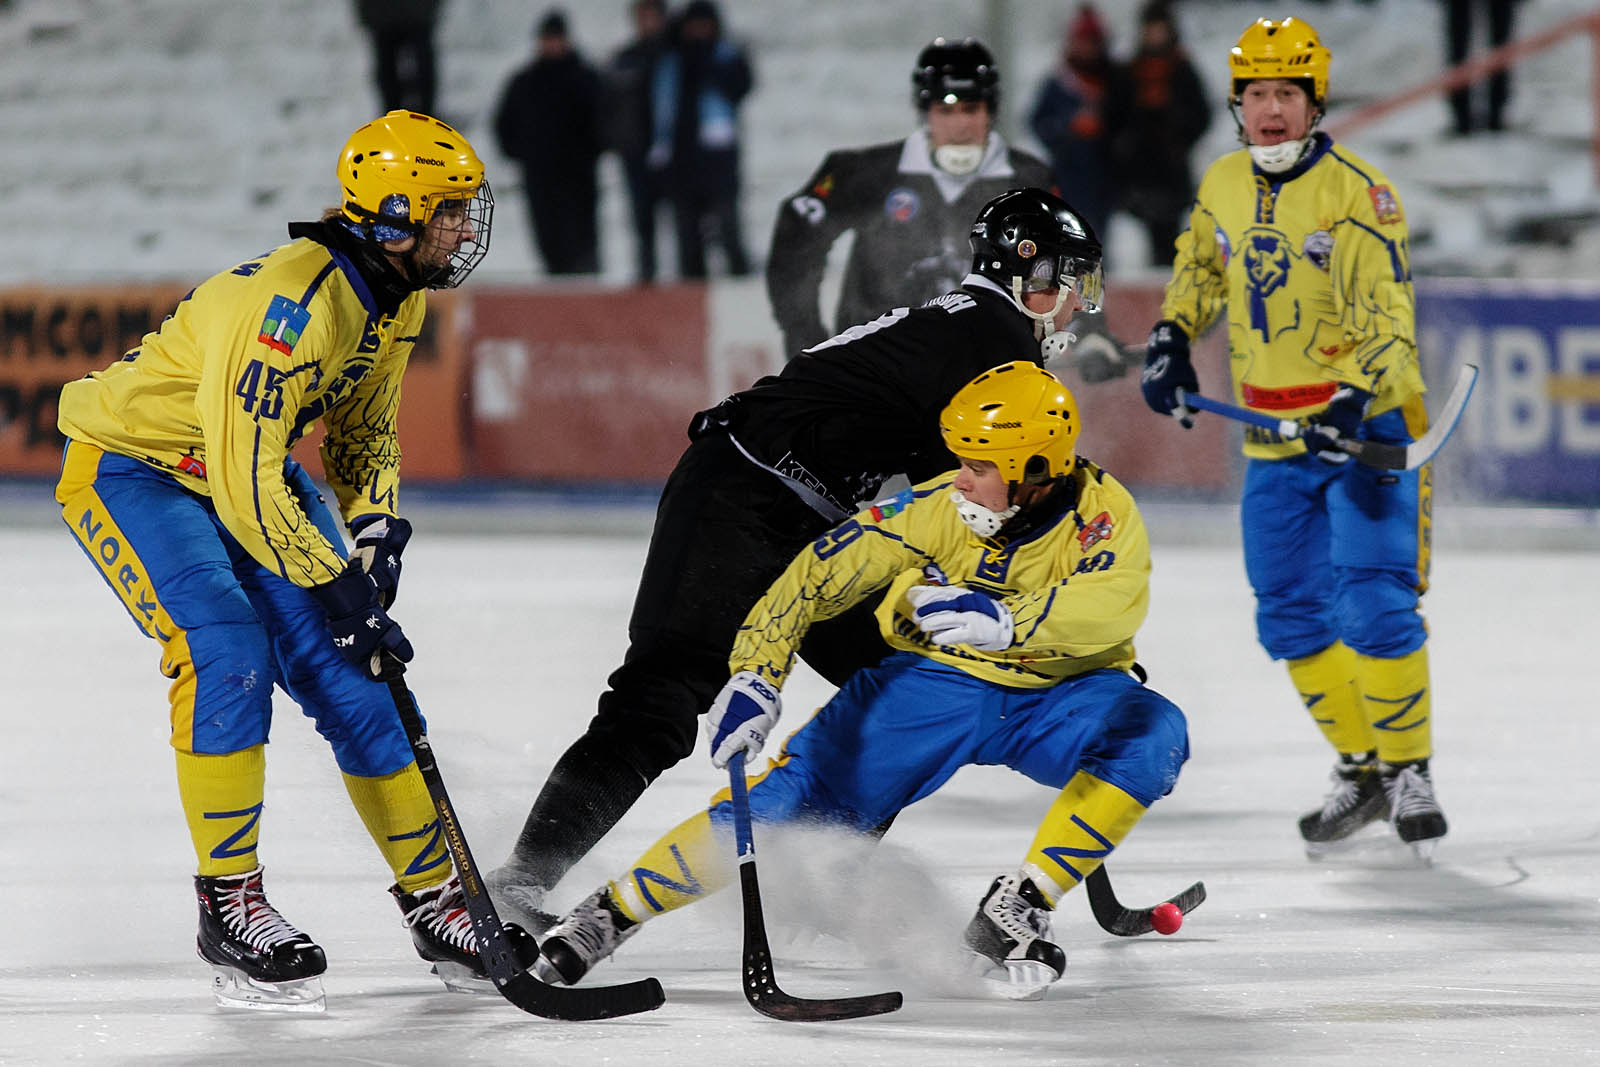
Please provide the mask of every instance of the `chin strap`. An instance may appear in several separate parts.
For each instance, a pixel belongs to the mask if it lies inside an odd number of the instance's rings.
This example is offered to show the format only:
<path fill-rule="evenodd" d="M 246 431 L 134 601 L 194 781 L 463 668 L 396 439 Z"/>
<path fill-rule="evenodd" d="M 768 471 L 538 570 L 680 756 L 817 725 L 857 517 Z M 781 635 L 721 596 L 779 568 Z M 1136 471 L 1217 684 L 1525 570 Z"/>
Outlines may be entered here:
<path fill-rule="evenodd" d="M 958 177 L 964 177 L 974 172 L 981 164 L 987 148 L 986 141 L 977 145 L 943 145 L 934 149 L 933 158 L 936 165 L 945 172 Z"/>

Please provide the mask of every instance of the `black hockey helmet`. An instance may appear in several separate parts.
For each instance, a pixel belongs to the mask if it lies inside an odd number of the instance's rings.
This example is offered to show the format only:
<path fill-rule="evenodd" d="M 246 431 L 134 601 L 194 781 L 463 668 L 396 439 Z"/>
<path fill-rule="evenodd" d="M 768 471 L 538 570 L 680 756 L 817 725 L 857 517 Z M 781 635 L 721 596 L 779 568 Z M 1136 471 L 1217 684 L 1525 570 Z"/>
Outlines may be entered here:
<path fill-rule="evenodd" d="M 979 211 L 969 235 L 974 257 L 972 272 L 994 281 L 1020 302 L 1023 291 L 1059 288 L 1077 293 L 1080 309 L 1089 313 L 1100 308 L 1103 299 L 1102 244 L 1086 220 L 1059 197 L 1039 188 L 1013 189 L 992 199 Z"/>
<path fill-rule="evenodd" d="M 919 53 L 912 75 L 914 107 L 925 112 L 934 102 L 986 101 L 991 115 L 997 115 L 999 107 L 999 71 L 989 50 L 974 38 L 954 40 L 938 36 Z"/>

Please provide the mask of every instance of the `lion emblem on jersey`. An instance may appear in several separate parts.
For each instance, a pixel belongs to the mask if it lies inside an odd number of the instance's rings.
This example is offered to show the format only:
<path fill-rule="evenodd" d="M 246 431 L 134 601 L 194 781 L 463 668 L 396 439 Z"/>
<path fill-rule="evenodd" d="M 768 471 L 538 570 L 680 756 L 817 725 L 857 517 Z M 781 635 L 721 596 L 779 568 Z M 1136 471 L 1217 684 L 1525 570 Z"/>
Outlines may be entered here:
<path fill-rule="evenodd" d="M 1270 295 L 1284 285 L 1287 279 L 1291 257 L 1276 233 L 1258 233 L 1250 235 L 1244 250 L 1246 272 L 1252 288 L 1258 297 L 1263 298 Z"/>

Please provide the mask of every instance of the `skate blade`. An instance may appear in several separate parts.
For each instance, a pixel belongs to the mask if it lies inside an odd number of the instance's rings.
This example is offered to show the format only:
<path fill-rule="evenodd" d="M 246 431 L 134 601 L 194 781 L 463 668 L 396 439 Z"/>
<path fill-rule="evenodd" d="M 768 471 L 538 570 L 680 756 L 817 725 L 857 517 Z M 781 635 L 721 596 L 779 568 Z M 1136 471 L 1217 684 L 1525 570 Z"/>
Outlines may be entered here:
<path fill-rule="evenodd" d="M 1424 867 L 1432 867 L 1434 854 L 1441 839 L 1436 837 L 1414 841 L 1409 844 L 1412 853 L 1417 862 Z"/>
<path fill-rule="evenodd" d="M 486 975 L 479 974 L 470 968 L 455 962 L 441 961 L 433 964 L 430 972 L 438 977 L 449 992 L 473 995 L 495 994 L 499 991 Z"/>
<path fill-rule="evenodd" d="M 1060 978 L 1052 968 L 1034 961 L 1008 961 L 1002 966 L 983 956 L 974 953 L 969 956 L 968 971 L 975 976 L 986 994 L 1003 999 L 1019 1001 L 1036 1001 L 1044 999 L 1047 989 Z"/>
<path fill-rule="evenodd" d="M 224 1008 L 280 1012 L 320 1013 L 325 1011 L 326 999 L 320 976 L 278 983 L 258 981 L 232 968 L 213 965 L 212 991 L 217 1005 Z"/>

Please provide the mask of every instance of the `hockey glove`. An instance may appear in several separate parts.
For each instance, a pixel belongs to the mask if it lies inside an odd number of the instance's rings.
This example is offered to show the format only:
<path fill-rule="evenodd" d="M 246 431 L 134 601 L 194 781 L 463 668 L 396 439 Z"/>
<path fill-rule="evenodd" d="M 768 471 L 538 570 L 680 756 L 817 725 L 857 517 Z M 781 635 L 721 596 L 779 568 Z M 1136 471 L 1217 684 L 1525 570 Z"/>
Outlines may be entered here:
<path fill-rule="evenodd" d="M 1096 384 L 1122 377 L 1128 373 L 1129 367 L 1122 345 L 1106 328 L 1103 312 L 1088 316 L 1076 316 L 1072 324 L 1075 338 L 1070 346 L 1074 364 L 1083 381 L 1088 384 Z"/>
<path fill-rule="evenodd" d="M 352 521 L 351 530 L 355 537 L 352 558 L 359 561 L 362 567 L 377 588 L 380 605 L 385 608 L 391 607 L 395 600 L 401 572 L 401 554 L 412 534 L 412 525 L 403 519 L 381 515 L 363 515 Z"/>
<path fill-rule="evenodd" d="M 1339 439 L 1354 439 L 1373 399 L 1373 394 L 1355 386 L 1343 385 L 1336 391 L 1325 409 L 1306 420 L 1301 436 L 1308 453 L 1329 464 L 1342 464 L 1350 459 L 1350 455 L 1339 449 L 1335 442 Z"/>
<path fill-rule="evenodd" d="M 712 763 L 716 768 L 725 769 L 734 754 L 742 752 L 748 758 L 760 754 L 768 733 L 777 725 L 781 712 L 781 700 L 777 689 L 753 672 L 740 670 L 726 683 L 713 702 L 705 720 L 705 731 L 710 742 Z"/>
<path fill-rule="evenodd" d="M 1193 425 L 1186 408 L 1180 413 L 1181 401 L 1178 391 L 1198 393 L 1198 381 L 1190 357 L 1189 338 L 1180 326 L 1170 320 L 1162 320 L 1154 326 L 1147 342 L 1145 366 L 1140 378 L 1141 389 L 1148 406 L 1159 414 L 1179 414 L 1179 420 L 1186 428 Z"/>
<path fill-rule="evenodd" d="M 335 645 L 344 657 L 375 679 L 381 676 L 381 654 L 386 650 L 405 663 L 412 660 L 415 651 L 401 629 L 385 612 L 379 601 L 378 589 L 358 560 L 352 559 L 339 577 L 310 590 L 327 612 L 329 629 Z"/>
<path fill-rule="evenodd" d="M 924 586 L 912 586 L 905 595 L 914 607 L 913 620 L 939 645 L 965 644 L 983 651 L 999 651 L 1011 646 L 1013 634 L 1013 616 L 1003 602 L 960 586 Z"/>

